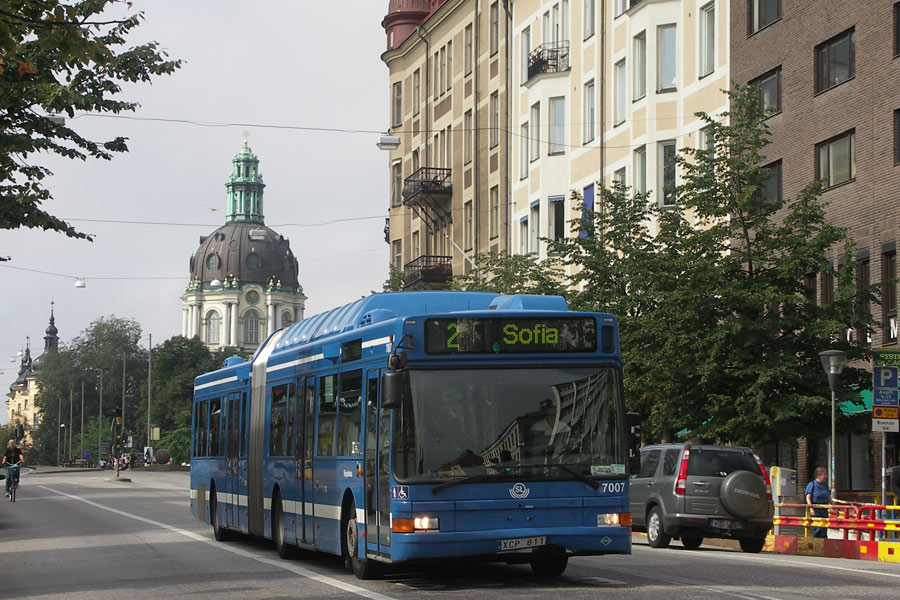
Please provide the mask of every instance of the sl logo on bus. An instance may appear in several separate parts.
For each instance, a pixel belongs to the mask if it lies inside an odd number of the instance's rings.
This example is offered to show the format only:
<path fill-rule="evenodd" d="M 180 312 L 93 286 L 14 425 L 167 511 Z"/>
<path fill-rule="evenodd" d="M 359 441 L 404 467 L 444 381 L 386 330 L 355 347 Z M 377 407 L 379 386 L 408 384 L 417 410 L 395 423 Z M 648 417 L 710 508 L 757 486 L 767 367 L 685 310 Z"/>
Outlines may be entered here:
<path fill-rule="evenodd" d="M 522 499 L 527 498 L 530 493 L 530 489 L 522 483 L 516 483 L 510 488 L 509 492 L 512 498 L 517 499 Z"/>

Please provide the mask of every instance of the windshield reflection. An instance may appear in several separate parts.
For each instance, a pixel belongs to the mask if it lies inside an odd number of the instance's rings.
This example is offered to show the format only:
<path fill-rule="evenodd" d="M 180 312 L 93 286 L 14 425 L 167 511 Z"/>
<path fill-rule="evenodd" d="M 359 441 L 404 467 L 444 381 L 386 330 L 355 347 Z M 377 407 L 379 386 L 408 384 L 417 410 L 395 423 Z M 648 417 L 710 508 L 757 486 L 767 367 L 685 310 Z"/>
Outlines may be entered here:
<path fill-rule="evenodd" d="M 610 367 L 598 368 L 561 368 L 410 371 L 410 402 L 396 412 L 393 463 L 396 478 L 405 481 L 445 481 L 451 478 L 478 476 L 478 480 L 501 478 L 624 476 L 626 464 L 619 369 Z"/>

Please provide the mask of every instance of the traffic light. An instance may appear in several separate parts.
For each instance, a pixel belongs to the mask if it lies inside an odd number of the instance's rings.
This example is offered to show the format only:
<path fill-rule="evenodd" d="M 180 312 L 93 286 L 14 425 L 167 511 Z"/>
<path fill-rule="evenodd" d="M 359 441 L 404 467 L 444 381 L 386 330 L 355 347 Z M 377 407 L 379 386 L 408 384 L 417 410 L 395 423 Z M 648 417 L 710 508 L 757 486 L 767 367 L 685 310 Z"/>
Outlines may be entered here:
<path fill-rule="evenodd" d="M 115 421 L 116 425 L 121 425 L 122 423 L 122 409 L 120 408 L 116 408 L 115 411 Z"/>

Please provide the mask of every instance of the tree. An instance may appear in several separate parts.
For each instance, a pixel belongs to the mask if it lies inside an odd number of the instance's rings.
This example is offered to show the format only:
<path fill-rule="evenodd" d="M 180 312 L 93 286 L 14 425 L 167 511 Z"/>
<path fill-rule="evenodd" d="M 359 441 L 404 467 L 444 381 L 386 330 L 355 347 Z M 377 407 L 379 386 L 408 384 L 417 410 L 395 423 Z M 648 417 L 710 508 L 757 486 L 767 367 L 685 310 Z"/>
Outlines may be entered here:
<path fill-rule="evenodd" d="M 128 151 L 125 137 L 104 141 L 86 139 L 55 116 L 64 114 L 73 117 L 76 111 L 115 113 L 135 110 L 138 104 L 118 99 L 123 84 L 150 81 L 153 77 L 173 73 L 182 63 L 177 60 L 169 60 L 155 41 L 127 48 L 127 38 L 143 19 L 141 12 L 114 21 L 101 16 L 113 5 L 122 4 L 131 9 L 131 3 L 118 0 L 8 0 L 0 11 L 0 138 L 3 142 L 0 146 L 0 229 L 27 227 L 60 232 L 70 237 L 91 240 L 89 236 L 39 207 L 52 196 L 42 181 L 53 173 L 32 158 L 37 153 L 52 153 L 71 159 L 100 158 L 110 160 L 115 153 Z"/>
<path fill-rule="evenodd" d="M 480 253 L 475 256 L 474 263 L 478 267 L 469 273 L 453 276 L 452 289 L 472 291 L 488 291 L 500 294 L 529 294 L 562 295 L 566 294 L 566 283 L 559 258 L 552 256 L 545 259 L 539 259 L 536 254 L 518 255 Z"/>
<path fill-rule="evenodd" d="M 396 267 L 392 262 L 389 266 L 389 274 L 388 279 L 384 282 L 382 291 L 387 292 L 397 292 L 403 290 L 404 282 L 404 272 Z"/>

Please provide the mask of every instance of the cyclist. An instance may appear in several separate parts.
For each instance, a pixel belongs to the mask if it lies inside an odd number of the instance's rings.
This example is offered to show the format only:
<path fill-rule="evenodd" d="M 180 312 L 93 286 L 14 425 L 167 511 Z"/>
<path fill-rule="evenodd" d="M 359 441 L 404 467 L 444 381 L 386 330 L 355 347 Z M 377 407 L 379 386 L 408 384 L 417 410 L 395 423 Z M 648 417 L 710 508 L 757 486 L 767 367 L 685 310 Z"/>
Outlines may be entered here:
<path fill-rule="evenodd" d="M 24 459 L 21 451 L 16 445 L 14 439 L 9 439 L 6 450 L 0 463 L 0 466 L 7 466 L 7 471 L 8 475 L 6 479 L 6 496 L 10 496 L 10 487 L 13 482 L 13 478 L 11 473 L 9 467 L 15 464 L 24 465 Z"/>

